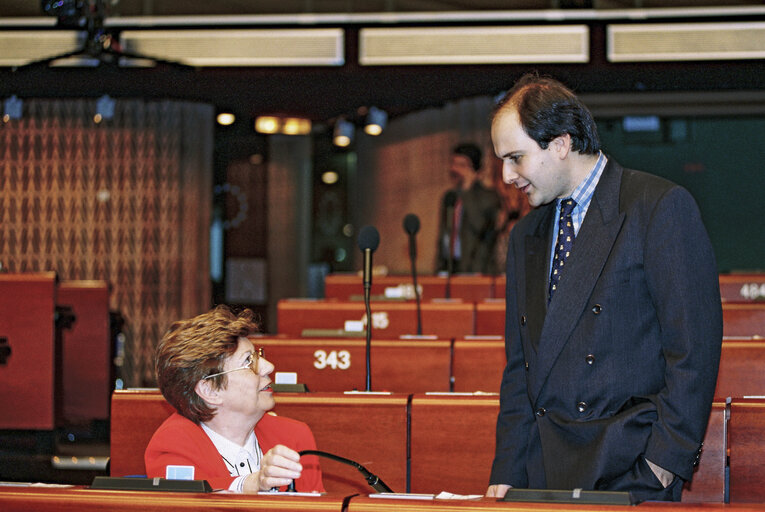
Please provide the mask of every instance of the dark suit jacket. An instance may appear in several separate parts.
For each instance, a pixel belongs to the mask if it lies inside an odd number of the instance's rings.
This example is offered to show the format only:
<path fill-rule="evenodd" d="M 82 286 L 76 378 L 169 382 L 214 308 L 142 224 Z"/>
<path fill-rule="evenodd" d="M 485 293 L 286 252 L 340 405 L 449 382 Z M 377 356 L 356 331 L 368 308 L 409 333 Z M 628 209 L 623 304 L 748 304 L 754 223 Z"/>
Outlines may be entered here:
<path fill-rule="evenodd" d="M 685 189 L 653 175 L 625 169 L 610 159 L 601 177 L 552 301 L 547 305 L 548 269 L 555 202 L 538 208 L 519 221 L 511 233 L 507 259 L 506 320 L 506 349 L 508 363 L 503 375 L 496 452 L 490 481 L 520 487 L 564 489 L 613 489 L 619 479 L 645 458 L 689 481 L 707 423 L 716 382 L 722 336 L 722 318 L 717 269 L 711 245 L 694 200 Z"/>
<path fill-rule="evenodd" d="M 496 225 L 498 214 L 501 206 L 499 196 L 495 190 L 484 187 L 480 181 L 476 180 L 471 188 L 465 191 L 453 191 L 446 192 L 458 194 L 462 200 L 463 211 L 459 234 L 461 246 L 461 257 L 454 267 L 454 272 L 475 272 L 487 274 L 495 272 L 494 263 L 494 250 L 498 233 Z M 446 194 L 442 197 L 439 227 L 438 250 L 439 259 L 438 264 L 439 270 L 447 270 L 448 250 L 444 246 L 444 237 L 448 232 L 452 222 L 447 217 L 450 212 L 446 205 Z"/>

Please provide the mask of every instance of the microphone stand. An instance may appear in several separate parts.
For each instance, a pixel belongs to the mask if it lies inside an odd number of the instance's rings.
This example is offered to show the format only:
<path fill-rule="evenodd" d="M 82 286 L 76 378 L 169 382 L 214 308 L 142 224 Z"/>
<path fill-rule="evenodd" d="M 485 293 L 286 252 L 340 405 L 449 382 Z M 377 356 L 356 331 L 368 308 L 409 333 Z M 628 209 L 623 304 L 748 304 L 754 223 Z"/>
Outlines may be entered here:
<path fill-rule="evenodd" d="M 410 253 L 411 271 L 415 295 L 416 301 L 417 323 L 417 335 L 422 335 L 421 303 L 417 282 L 416 261 L 413 249 L 414 239 L 414 235 L 410 235 L 409 244 L 410 242 Z"/>
<path fill-rule="evenodd" d="M 372 320 L 370 302 L 371 296 L 371 249 L 364 249 L 365 254 L 365 263 L 369 262 L 370 268 L 365 270 L 365 275 L 370 276 L 369 281 L 364 281 L 363 285 L 364 293 L 364 299 L 367 322 L 366 331 L 366 387 L 365 391 L 370 392 L 371 390 L 371 340 Z M 369 258 L 366 257 L 366 252 L 369 252 Z"/>
<path fill-rule="evenodd" d="M 358 469 L 366 479 L 368 484 L 374 488 L 378 492 L 392 493 L 393 492 L 380 478 L 368 471 L 365 467 L 358 463 L 349 459 L 326 452 L 317 450 L 303 450 L 298 452 L 300 456 L 307 455 L 315 455 L 328 458 L 354 467 Z M 289 485 L 287 489 L 288 492 L 295 492 L 294 479 Z"/>

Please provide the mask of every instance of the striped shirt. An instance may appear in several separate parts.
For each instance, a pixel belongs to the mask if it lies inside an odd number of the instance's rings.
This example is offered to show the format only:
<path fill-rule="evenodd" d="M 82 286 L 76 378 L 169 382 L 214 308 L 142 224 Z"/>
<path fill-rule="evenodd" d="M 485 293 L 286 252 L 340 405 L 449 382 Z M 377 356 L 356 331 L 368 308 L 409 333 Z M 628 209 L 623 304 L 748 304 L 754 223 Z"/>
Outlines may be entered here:
<path fill-rule="evenodd" d="M 570 197 L 577 203 L 572 212 L 572 218 L 575 235 L 577 235 L 587 212 L 597 185 L 607 162 L 607 158 L 601 150 L 598 156 L 598 160 L 593 168 L 587 176 L 576 188 Z M 559 224 L 560 210 L 562 200 L 567 198 L 558 198 L 556 201 L 556 213 L 554 217 L 554 224 L 552 232 L 552 237 L 551 247 L 554 247 L 556 242 Z M 550 259 L 548 269 L 548 277 L 551 271 L 555 252 L 550 250 Z"/>

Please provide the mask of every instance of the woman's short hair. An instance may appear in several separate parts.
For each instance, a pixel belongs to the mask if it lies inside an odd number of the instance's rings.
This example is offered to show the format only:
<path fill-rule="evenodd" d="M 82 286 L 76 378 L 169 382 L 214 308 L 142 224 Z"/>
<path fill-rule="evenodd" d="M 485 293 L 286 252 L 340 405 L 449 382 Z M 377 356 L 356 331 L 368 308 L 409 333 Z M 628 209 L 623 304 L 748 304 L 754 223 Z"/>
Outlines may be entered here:
<path fill-rule="evenodd" d="M 209 375 L 223 371 L 225 360 L 237 350 L 239 337 L 246 337 L 256 332 L 258 328 L 252 310 L 246 309 L 235 315 L 226 305 L 221 305 L 205 313 L 189 319 L 174 322 L 158 344 L 156 352 L 156 371 L 158 386 L 164 397 L 180 414 L 196 423 L 208 421 L 215 415 L 215 409 L 207 405 L 195 391 L 196 384 Z M 224 374 L 210 379 L 211 384 L 216 388 L 225 388 L 228 376 Z"/>
<path fill-rule="evenodd" d="M 572 142 L 572 149 L 582 154 L 597 154 L 601 148 L 596 124 L 590 111 L 573 92 L 557 80 L 532 74 L 526 74 L 517 81 L 512 88 L 499 100 L 494 110 L 493 119 L 510 107 L 518 112 L 521 125 L 528 136 L 535 141 L 542 149 L 546 149 L 551 141 L 560 136 L 569 134 Z"/>

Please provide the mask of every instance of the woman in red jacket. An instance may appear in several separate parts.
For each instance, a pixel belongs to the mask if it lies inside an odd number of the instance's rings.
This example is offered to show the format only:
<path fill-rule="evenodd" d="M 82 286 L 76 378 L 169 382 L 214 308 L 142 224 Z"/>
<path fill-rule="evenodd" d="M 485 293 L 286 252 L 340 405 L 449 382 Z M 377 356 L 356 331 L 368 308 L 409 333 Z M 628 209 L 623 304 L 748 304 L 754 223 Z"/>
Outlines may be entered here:
<path fill-rule="evenodd" d="M 324 491 L 318 459 L 314 456 L 299 457 L 298 451 L 317 448 L 309 426 L 301 422 L 267 413 L 275 405 L 269 376 L 275 367 L 263 357 L 262 349 L 256 349 L 248 336 L 258 330 L 249 309 L 235 316 L 226 306 L 219 306 L 211 311 L 191 319 L 175 322 L 164 336 L 157 349 L 156 369 L 159 388 L 167 401 L 177 409 L 155 432 L 145 452 L 147 477 L 171 477 L 180 465 L 184 473 L 193 467 L 193 478 L 208 481 L 213 488 L 247 492 L 265 491 L 285 487 L 294 479 L 297 492 Z"/>

